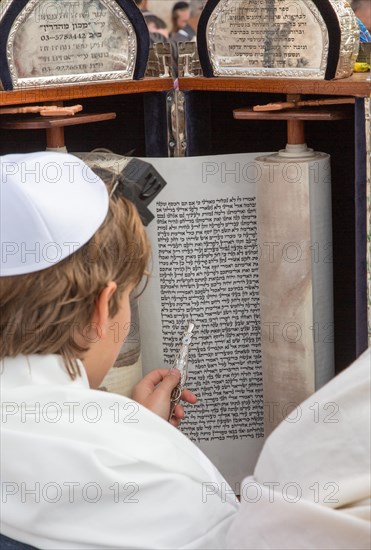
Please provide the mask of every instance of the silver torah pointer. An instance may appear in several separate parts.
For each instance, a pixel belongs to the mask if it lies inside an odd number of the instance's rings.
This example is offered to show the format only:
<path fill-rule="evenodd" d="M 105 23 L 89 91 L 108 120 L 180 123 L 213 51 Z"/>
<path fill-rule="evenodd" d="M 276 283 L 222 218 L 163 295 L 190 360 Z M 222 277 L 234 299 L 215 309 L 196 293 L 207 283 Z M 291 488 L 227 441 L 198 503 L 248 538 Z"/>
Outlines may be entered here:
<path fill-rule="evenodd" d="M 189 322 L 188 328 L 183 337 L 181 346 L 179 351 L 175 359 L 174 365 L 172 367 L 173 369 L 177 369 L 181 372 L 181 377 L 179 382 L 176 387 L 172 390 L 171 397 L 171 405 L 170 410 L 169 421 L 172 417 L 176 406 L 179 402 L 183 391 L 184 390 L 188 374 L 188 355 L 189 345 L 191 341 L 192 336 L 192 332 L 194 328 L 194 324 Z"/>

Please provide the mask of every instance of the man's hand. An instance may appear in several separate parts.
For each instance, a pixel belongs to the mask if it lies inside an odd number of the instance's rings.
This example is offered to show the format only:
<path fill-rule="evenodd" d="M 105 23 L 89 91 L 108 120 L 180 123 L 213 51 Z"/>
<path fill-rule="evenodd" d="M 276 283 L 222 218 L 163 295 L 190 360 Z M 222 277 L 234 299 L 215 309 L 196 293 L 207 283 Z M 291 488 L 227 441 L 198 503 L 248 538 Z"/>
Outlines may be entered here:
<path fill-rule="evenodd" d="M 144 376 L 142 380 L 134 387 L 132 395 L 133 399 L 164 419 L 168 421 L 170 412 L 170 405 L 171 393 L 180 380 L 180 372 L 176 369 L 157 369 Z M 178 427 L 184 417 L 184 410 L 182 405 L 178 404 L 175 408 L 174 413 L 169 422 L 174 426 Z M 197 401 L 197 397 L 189 390 L 185 389 L 182 393 L 181 399 L 194 405 Z"/>

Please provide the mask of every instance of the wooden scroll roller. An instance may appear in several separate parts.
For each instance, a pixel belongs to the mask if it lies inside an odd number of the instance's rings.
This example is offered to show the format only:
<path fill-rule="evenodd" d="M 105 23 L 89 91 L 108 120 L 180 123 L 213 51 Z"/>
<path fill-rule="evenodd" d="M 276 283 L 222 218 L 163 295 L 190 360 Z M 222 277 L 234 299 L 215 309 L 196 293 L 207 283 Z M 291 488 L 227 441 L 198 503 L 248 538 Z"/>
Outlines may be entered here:
<path fill-rule="evenodd" d="M 78 112 L 82 111 L 83 108 L 82 105 L 77 105 L 65 107 L 61 106 L 51 105 L 46 105 L 44 106 L 31 106 L 15 108 L 4 108 L 0 109 L 0 114 L 23 114 L 30 113 L 39 114 L 42 116 L 74 116 Z"/>
<path fill-rule="evenodd" d="M 292 109 L 303 107 L 316 107 L 326 105 L 351 104 L 355 104 L 355 98 L 350 97 L 348 98 L 320 99 L 321 100 L 303 100 L 291 101 L 283 102 L 271 103 L 264 105 L 257 105 L 253 107 L 253 111 L 256 112 L 279 111 L 279 110 Z"/>

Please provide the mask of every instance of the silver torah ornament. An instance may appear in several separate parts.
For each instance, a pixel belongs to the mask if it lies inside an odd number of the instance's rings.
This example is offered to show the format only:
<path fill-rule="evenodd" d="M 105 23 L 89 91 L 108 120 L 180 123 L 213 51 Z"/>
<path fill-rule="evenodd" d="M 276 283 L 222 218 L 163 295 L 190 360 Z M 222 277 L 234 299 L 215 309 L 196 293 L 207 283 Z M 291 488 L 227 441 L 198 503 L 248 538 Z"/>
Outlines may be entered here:
<path fill-rule="evenodd" d="M 208 0 L 200 19 L 197 32 L 197 44 L 200 62 L 205 77 L 254 77 L 312 79 L 329 80 L 348 77 L 352 74 L 359 47 L 359 29 L 355 15 L 347 0 Z"/>
<path fill-rule="evenodd" d="M 194 323 L 189 323 L 188 327 L 183 337 L 181 346 L 179 351 L 175 359 L 174 366 L 173 364 L 172 369 L 177 369 L 181 372 L 181 377 L 179 382 L 176 387 L 172 390 L 171 397 L 171 405 L 170 410 L 169 421 L 172 417 L 176 406 L 179 402 L 187 380 L 188 372 L 188 357 L 189 345 L 191 341 L 192 336 L 192 332 L 194 328 Z"/>

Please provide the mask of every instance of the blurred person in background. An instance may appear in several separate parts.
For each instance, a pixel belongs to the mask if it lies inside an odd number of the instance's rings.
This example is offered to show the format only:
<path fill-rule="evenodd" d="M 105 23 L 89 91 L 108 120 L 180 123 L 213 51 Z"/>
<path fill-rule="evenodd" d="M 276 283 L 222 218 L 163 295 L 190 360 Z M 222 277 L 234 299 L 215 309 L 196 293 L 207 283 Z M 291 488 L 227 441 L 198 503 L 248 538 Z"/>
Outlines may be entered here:
<path fill-rule="evenodd" d="M 151 13 L 147 15 L 143 15 L 145 20 L 150 34 L 150 38 L 151 44 L 159 42 L 169 42 L 169 31 L 166 24 L 164 20 L 157 16 Z"/>
<path fill-rule="evenodd" d="M 184 28 L 180 28 L 176 33 L 170 33 L 170 42 L 172 46 L 173 70 L 175 76 L 178 77 L 178 42 L 185 42 L 196 41 L 197 25 L 205 3 L 205 0 L 190 0 L 189 5 L 185 2 L 177 2 L 173 8 L 173 15 L 175 11 L 184 11 L 189 10 L 189 18 Z M 182 8 L 179 6 L 185 6 Z"/>
<path fill-rule="evenodd" d="M 153 13 L 148 10 L 148 0 L 134 0 L 135 3 L 140 10 L 142 12 L 143 16 L 152 14 Z"/>
<path fill-rule="evenodd" d="M 196 33 L 195 31 L 188 23 L 191 14 L 190 11 L 190 7 L 188 3 L 183 1 L 175 3 L 172 10 L 172 27 L 171 36 L 180 36 L 181 39 L 177 41 L 189 41 L 193 39 Z M 182 40 L 183 36 L 185 38 Z"/>
<path fill-rule="evenodd" d="M 195 32 L 196 34 L 197 32 L 197 28 L 200 17 L 204 7 L 206 3 L 206 0 L 190 0 L 190 16 L 188 24 L 192 27 Z"/>
<path fill-rule="evenodd" d="M 370 33 L 371 31 L 371 0 L 351 0 L 351 6 L 356 15 L 361 21 L 365 26 Z"/>

